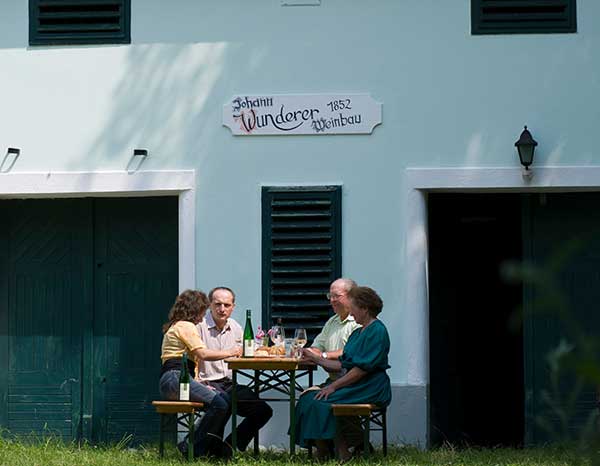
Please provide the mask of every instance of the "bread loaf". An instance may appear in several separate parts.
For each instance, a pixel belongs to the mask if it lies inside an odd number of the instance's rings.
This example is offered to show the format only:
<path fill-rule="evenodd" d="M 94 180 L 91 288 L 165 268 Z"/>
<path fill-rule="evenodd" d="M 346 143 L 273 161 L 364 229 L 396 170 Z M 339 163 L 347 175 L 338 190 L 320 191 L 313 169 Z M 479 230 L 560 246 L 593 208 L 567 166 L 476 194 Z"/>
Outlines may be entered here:
<path fill-rule="evenodd" d="M 284 356 L 285 354 L 285 348 L 282 346 L 273 346 L 269 348 L 269 353 L 272 355 L 280 356 Z"/>

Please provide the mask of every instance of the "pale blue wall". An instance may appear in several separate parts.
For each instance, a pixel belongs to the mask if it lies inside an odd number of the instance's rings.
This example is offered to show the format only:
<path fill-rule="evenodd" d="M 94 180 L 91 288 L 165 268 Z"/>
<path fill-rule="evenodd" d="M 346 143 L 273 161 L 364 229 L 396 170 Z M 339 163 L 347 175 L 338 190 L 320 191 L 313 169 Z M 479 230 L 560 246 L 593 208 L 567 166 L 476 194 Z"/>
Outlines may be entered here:
<path fill-rule="evenodd" d="M 127 46 L 27 47 L 27 0 L 3 0 L 0 6 L 3 26 L 0 30 L 0 154 L 10 145 L 24 150 L 13 171 L 73 171 L 124 170 L 134 147 L 147 147 L 151 154 L 142 169 L 197 169 L 197 286 L 204 289 L 226 283 L 238 291 L 239 310 L 261 308 L 260 186 L 272 184 L 343 184 L 343 273 L 380 291 L 386 304 L 382 317 L 395 335 L 412 323 L 403 318 L 405 255 L 403 172 L 404 167 L 518 167 L 513 144 L 526 123 L 539 143 L 535 165 L 594 165 L 599 161 L 596 135 L 600 117 L 600 26 L 600 1 L 578 0 L 578 34 L 470 36 L 470 1 L 408 0 L 322 0 L 321 7 L 282 7 L 279 0 L 166 1 L 162 0 L 132 0 L 132 44 Z M 367 92 L 383 104 L 383 124 L 368 136 L 233 137 L 221 124 L 222 105 L 236 93 L 321 93 Z M 420 340 L 393 338 L 391 378 L 395 384 L 407 384 L 408 350 Z"/>

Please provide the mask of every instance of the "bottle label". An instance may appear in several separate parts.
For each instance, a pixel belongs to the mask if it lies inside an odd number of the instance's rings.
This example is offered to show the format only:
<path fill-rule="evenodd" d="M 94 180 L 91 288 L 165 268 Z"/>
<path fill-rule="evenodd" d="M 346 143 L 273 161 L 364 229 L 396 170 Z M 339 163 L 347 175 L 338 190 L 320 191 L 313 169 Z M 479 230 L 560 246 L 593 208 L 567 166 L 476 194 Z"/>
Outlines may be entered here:
<path fill-rule="evenodd" d="M 254 341 L 252 340 L 245 340 L 244 342 L 244 346 L 243 353 L 244 357 L 253 357 L 254 355 Z"/>
<path fill-rule="evenodd" d="M 189 401 L 190 397 L 190 384 L 188 383 L 180 383 L 180 387 L 179 398 L 180 401 Z"/>

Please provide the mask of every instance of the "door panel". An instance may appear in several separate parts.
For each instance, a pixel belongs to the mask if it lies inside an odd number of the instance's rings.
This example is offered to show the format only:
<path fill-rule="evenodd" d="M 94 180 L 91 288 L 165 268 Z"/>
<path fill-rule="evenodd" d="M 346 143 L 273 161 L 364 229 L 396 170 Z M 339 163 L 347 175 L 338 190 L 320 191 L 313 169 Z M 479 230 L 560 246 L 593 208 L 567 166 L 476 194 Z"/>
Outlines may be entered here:
<path fill-rule="evenodd" d="M 177 258 L 177 198 L 134 198 L 130 199 L 100 199 L 96 201 L 96 311 L 94 320 L 95 400 L 95 414 L 94 437 L 99 440 L 117 441 L 127 434 L 134 434 L 136 441 L 154 439 L 156 434 L 156 418 L 150 402 L 158 396 L 158 376 L 160 369 L 160 346 L 162 338 L 161 327 L 178 291 Z"/>
<path fill-rule="evenodd" d="M 556 193 L 530 196 L 527 217 L 530 224 L 529 233 L 524 236 L 531 261 L 545 273 L 544 278 L 534 284 L 529 283 L 525 290 L 524 301 L 527 312 L 525 329 L 527 410 L 527 439 L 529 443 L 562 440 L 565 433 L 577 437 L 579 431 L 595 408 L 597 396 L 595 386 L 584 386 L 576 398 L 572 408 L 568 408 L 568 399 L 575 394 L 575 373 L 571 371 L 563 375 L 559 381 L 557 392 L 553 392 L 550 367 L 547 361 L 548 354 L 563 340 L 580 348 L 583 343 L 599 336 L 600 322 L 597 306 L 600 301 L 600 217 L 597 206 L 600 202 L 600 193 Z M 568 421 L 565 425 L 544 399 L 544 391 L 550 394 L 559 407 L 567 412 Z M 554 429 L 554 434 L 540 425 L 540 421 L 545 422 Z"/>
<path fill-rule="evenodd" d="M 85 311 L 81 308 L 85 270 L 85 258 L 80 253 L 82 244 L 89 239 L 82 227 L 89 216 L 89 202 L 78 200 L 47 201 L 43 200 L 11 201 L 8 210 L 8 235 L 9 253 L 7 257 L 8 283 L 7 323 L 8 331 L 7 377 L 5 391 L 7 398 L 6 426 L 14 434 L 41 434 L 50 432 L 68 440 L 78 437 L 82 380 L 81 367 L 81 320 Z"/>
<path fill-rule="evenodd" d="M 157 440 L 156 417 L 150 406 L 151 400 L 157 397 L 157 384 L 160 367 L 161 326 L 178 291 L 177 264 L 178 218 L 176 197 L 166 198 L 103 199 L 0 200 L 0 341 L 0 426 L 16 434 L 42 434 L 51 432 L 68 441 L 79 439 L 117 441 L 127 434 L 134 434 L 136 441 Z"/>

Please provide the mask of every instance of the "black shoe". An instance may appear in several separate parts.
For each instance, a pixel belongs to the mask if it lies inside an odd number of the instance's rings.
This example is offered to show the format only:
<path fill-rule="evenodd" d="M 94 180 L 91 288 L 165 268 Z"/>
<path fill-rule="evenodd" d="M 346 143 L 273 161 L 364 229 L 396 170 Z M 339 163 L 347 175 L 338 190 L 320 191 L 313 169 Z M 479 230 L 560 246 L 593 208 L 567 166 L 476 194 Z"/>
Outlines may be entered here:
<path fill-rule="evenodd" d="M 228 461 L 232 459 L 233 457 L 233 452 L 232 447 L 228 444 L 224 442 L 222 446 L 222 448 L 221 453 L 219 457 L 223 460 Z"/>
<path fill-rule="evenodd" d="M 357 457 L 362 455 L 364 450 L 362 442 L 360 445 L 355 446 L 353 451 L 352 454 L 353 457 Z M 372 454 L 375 452 L 373 445 L 369 442 L 369 453 Z"/>
<path fill-rule="evenodd" d="M 177 444 L 177 448 L 179 451 L 183 456 L 186 460 L 188 457 L 188 443 L 187 438 Z"/>
<path fill-rule="evenodd" d="M 213 437 L 206 444 L 207 456 L 213 457 L 219 459 L 227 461 L 233 458 L 233 452 L 231 447 L 228 443 L 223 441 L 222 439 L 215 436 L 211 436 Z"/>

